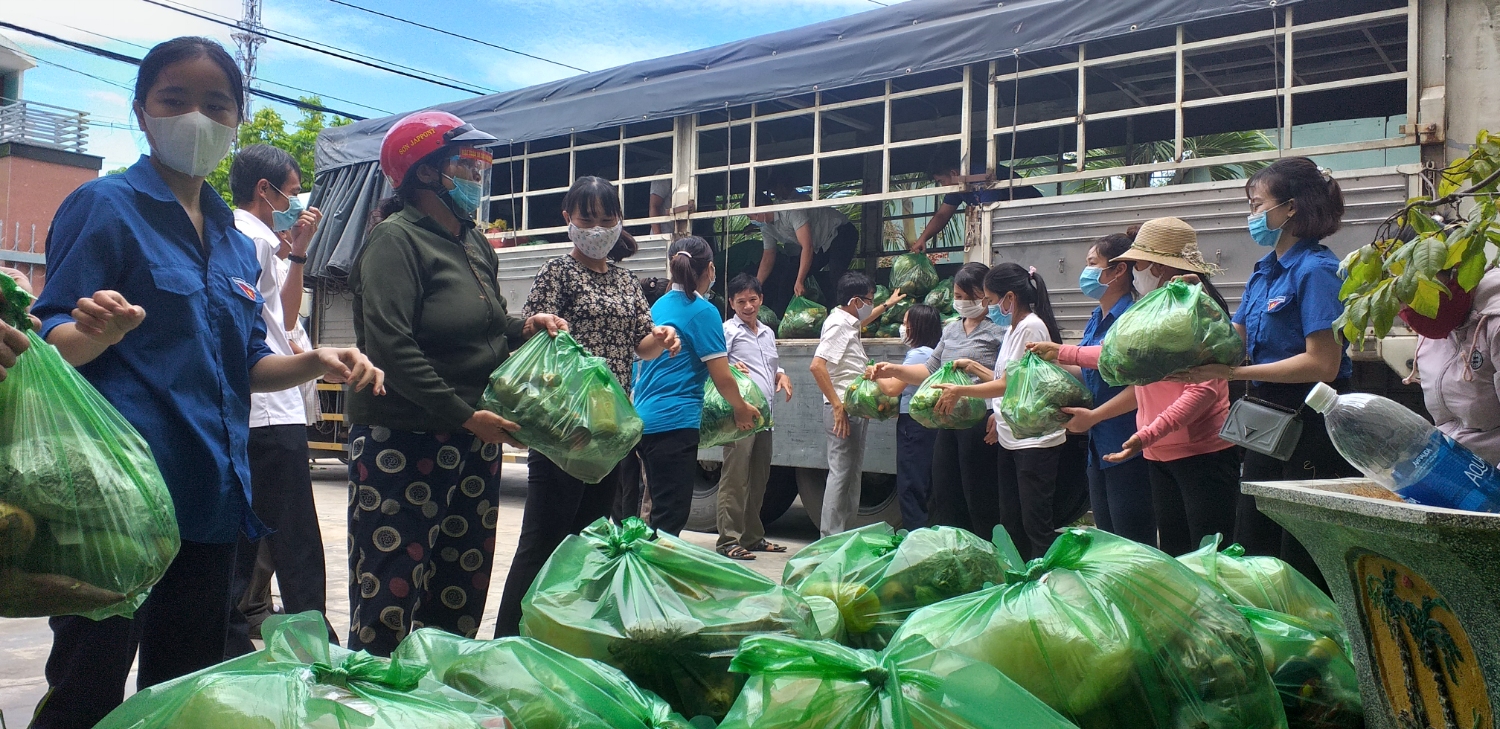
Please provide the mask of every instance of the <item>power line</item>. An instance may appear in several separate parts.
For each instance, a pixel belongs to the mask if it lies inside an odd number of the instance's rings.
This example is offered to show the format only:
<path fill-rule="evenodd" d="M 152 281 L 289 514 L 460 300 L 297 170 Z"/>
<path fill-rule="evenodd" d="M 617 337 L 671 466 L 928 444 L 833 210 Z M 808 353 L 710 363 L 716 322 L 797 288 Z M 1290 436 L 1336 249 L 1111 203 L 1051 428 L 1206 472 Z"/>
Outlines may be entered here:
<path fill-rule="evenodd" d="M 567 63 L 557 62 L 551 58 L 544 58 L 539 55 L 531 54 L 525 51 L 519 51 L 513 48 L 507 48 L 503 45 L 496 45 L 488 40 L 481 40 L 476 37 L 460 36 L 460 34 L 441 28 L 437 28 L 430 26 L 425 26 L 421 23 L 392 15 L 365 7 L 358 6 L 343 0 L 328 0 L 336 5 L 340 5 L 376 15 L 380 15 L 381 18 L 407 24 L 407 26 L 414 26 L 439 33 L 443 33 L 444 36 L 457 37 L 461 40 L 467 40 L 472 43 L 478 43 L 478 45 L 486 45 L 499 51 L 512 52 L 517 55 L 524 55 L 529 58 L 534 58 L 540 62 L 549 63 L 554 66 L 561 66 L 566 69 L 572 69 L 583 74 L 588 74 L 588 69 L 581 69 L 576 66 L 567 65 Z"/>
<path fill-rule="evenodd" d="M 76 41 L 70 40 L 0 20 L 0 27 L 11 29 L 113 60 L 139 66 L 142 60 L 130 56 Z M 332 114 L 358 121 L 366 117 L 307 102 L 260 89 L 252 88 L 248 92 L 253 95 L 293 106 L 298 108 Z"/>
<path fill-rule="evenodd" d="M 385 114 L 395 113 L 388 110 L 356 101 L 335 96 L 259 77 L 260 82 L 277 86 L 313 95 L 323 99 L 329 99 L 355 105 Z M 150 47 L 93 31 L 59 22 L 58 25 L 77 31 L 115 42 L 149 51 Z"/>
<path fill-rule="evenodd" d="M 90 78 L 124 90 L 130 92 L 134 92 L 130 86 L 98 76 L 76 69 L 33 55 L 33 58 L 47 65 L 54 67 Z"/>
<path fill-rule="evenodd" d="M 467 83 L 452 78 L 391 62 L 382 62 L 374 57 L 325 44 L 320 48 L 318 42 L 262 27 L 262 33 L 268 38 L 301 48 L 365 66 L 465 92 L 480 95 L 496 91 L 485 87 L 457 85 Z M 230 19 L 193 8 L 159 0 L 140 0 L 143 2 L 235 29 L 239 28 L 238 21 Z"/>

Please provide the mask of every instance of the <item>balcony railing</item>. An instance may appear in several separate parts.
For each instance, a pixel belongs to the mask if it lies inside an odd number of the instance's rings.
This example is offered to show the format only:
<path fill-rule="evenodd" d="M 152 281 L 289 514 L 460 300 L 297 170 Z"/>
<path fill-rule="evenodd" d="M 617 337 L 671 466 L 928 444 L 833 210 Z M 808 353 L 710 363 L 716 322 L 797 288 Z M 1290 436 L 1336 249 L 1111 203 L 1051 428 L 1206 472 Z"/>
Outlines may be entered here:
<path fill-rule="evenodd" d="M 87 154 L 88 125 L 86 112 L 30 101 L 19 101 L 0 106 L 0 144 L 13 142 L 81 154 Z"/>

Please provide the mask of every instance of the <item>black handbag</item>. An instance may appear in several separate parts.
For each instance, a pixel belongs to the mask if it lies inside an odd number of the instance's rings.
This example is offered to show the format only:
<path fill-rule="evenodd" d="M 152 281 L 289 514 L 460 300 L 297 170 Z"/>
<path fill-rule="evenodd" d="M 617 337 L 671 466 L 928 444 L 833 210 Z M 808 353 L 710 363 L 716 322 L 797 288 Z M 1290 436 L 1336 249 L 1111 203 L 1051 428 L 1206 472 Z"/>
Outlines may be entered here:
<path fill-rule="evenodd" d="M 1282 461 L 1289 461 L 1301 436 L 1303 425 L 1299 410 L 1295 410 L 1256 398 L 1248 396 L 1234 402 L 1218 435 L 1221 439 Z"/>

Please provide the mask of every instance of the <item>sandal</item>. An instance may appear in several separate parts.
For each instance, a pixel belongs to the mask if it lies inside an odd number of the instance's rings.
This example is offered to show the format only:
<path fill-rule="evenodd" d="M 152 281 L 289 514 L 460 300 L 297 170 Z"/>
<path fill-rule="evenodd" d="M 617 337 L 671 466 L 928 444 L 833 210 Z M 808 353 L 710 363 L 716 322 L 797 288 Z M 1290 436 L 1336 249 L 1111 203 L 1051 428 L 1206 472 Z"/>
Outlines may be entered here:
<path fill-rule="evenodd" d="M 738 545 L 726 545 L 717 547 L 716 551 L 722 555 L 731 559 L 743 561 L 753 561 L 757 557 L 749 551 Z"/>
<path fill-rule="evenodd" d="M 763 539 L 749 550 L 753 552 L 783 553 L 788 551 L 786 546 L 773 543 Z"/>

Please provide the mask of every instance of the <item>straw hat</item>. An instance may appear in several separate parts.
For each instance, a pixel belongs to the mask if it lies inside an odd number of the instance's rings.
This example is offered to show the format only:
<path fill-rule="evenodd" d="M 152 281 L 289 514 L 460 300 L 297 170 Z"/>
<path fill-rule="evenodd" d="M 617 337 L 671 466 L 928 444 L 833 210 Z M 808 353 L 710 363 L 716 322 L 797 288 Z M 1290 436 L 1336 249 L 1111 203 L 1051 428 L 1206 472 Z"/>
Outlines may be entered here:
<path fill-rule="evenodd" d="M 1196 272 L 1211 276 L 1220 274 L 1223 269 L 1204 260 L 1197 246 L 1196 232 L 1189 224 L 1175 217 L 1151 219 L 1140 226 L 1131 248 L 1126 252 L 1118 256 L 1114 260 L 1144 261 L 1160 264 L 1181 270 Z"/>

